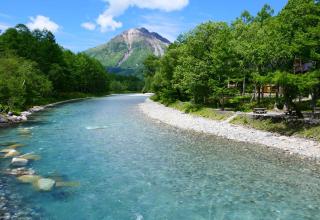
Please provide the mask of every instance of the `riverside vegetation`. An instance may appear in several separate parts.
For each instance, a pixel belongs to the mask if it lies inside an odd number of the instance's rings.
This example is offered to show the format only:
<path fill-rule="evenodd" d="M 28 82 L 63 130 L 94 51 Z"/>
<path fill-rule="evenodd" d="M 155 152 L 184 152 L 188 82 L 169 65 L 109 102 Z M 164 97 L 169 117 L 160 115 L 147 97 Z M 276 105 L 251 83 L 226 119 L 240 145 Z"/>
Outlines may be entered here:
<path fill-rule="evenodd" d="M 313 0 L 289 0 L 286 6 L 276 15 L 270 6 L 266 5 L 253 17 L 247 10 L 231 23 L 209 21 L 198 26 L 189 32 L 180 36 L 168 49 L 163 57 L 150 56 L 144 61 L 145 91 L 151 91 L 155 93 L 152 99 L 187 112 L 215 119 L 225 119 L 225 115 L 212 109 L 239 111 L 249 112 L 258 106 L 279 111 L 283 108 L 288 112 L 294 111 L 296 118 L 303 118 L 303 112 L 314 112 L 320 105 L 319 97 L 320 93 L 320 2 Z M 298 126 L 288 122 L 285 116 L 283 121 L 276 123 L 266 120 L 254 120 L 243 116 L 232 121 L 236 123 L 271 131 L 279 131 L 288 135 L 299 134 L 308 137 L 319 139 L 319 127 L 316 123 L 309 125 L 303 123 Z"/>
<path fill-rule="evenodd" d="M 10 111 L 16 114 L 20 114 L 20 111 L 35 105 L 41 105 L 68 99 L 79 98 L 102 95 L 112 92 L 136 91 L 141 90 L 142 86 L 137 84 L 141 82 L 134 77 L 116 76 L 109 74 L 100 62 L 83 53 L 76 54 L 63 48 L 56 42 L 55 37 L 50 31 L 42 30 L 37 30 L 31 31 L 24 24 L 20 24 L 15 27 L 7 30 L 0 35 L 0 112 L 6 113 Z"/>

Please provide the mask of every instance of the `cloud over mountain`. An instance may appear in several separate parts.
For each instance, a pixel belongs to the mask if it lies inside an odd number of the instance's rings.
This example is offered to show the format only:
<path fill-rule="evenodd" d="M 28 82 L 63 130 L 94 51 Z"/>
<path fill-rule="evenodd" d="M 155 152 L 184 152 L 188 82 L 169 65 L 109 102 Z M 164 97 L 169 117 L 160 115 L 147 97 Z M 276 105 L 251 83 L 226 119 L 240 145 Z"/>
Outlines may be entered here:
<path fill-rule="evenodd" d="M 104 32 L 117 29 L 122 27 L 122 22 L 115 20 L 116 18 L 125 13 L 126 10 L 131 7 L 137 7 L 142 9 L 159 10 L 169 12 L 183 9 L 185 7 L 189 4 L 189 0 L 120 0 L 122 1 L 116 0 L 104 0 L 108 5 L 107 9 L 97 17 L 96 22 L 102 32 Z"/>

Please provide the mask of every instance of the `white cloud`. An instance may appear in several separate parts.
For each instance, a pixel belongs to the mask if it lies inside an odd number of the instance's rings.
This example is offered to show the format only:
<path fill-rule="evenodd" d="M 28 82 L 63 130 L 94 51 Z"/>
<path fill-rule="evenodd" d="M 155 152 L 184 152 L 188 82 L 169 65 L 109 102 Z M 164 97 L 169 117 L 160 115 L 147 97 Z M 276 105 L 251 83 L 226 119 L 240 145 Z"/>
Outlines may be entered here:
<path fill-rule="evenodd" d="M 81 24 L 81 28 L 82 27 L 85 29 L 92 31 L 96 29 L 96 25 L 94 23 L 90 22 L 85 22 Z"/>
<path fill-rule="evenodd" d="M 99 16 L 96 21 L 97 23 L 100 27 L 101 32 L 104 32 L 112 30 L 112 31 L 118 28 L 120 28 L 122 27 L 122 23 L 114 20 L 113 16 L 104 13 L 100 15 Z"/>
<path fill-rule="evenodd" d="M 34 18 L 35 17 L 30 17 L 31 22 L 27 23 L 27 27 L 31 29 L 32 30 L 38 29 L 42 30 L 46 30 L 50 31 L 54 33 L 57 32 L 60 27 L 59 25 L 52 21 L 51 21 L 49 17 L 41 16 L 43 15 L 39 15 Z"/>
<path fill-rule="evenodd" d="M 189 4 L 189 0 L 104 0 L 108 5 L 107 9 L 101 14 L 99 16 L 96 20 L 97 25 L 99 26 L 101 31 L 104 32 L 122 27 L 122 23 L 114 19 L 121 15 L 130 7 L 137 7 L 143 9 L 159 10 L 169 12 L 183 9 L 185 7 Z"/>

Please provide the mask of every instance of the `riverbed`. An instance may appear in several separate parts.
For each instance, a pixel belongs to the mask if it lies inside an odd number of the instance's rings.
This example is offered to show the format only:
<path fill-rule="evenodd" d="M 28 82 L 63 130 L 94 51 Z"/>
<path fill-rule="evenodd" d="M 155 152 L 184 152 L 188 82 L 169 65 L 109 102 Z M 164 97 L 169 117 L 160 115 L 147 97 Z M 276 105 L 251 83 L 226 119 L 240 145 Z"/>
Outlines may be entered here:
<path fill-rule="evenodd" d="M 60 178 L 64 181 L 79 182 L 77 186 L 56 188 L 49 192 L 38 192 L 31 185 L 19 183 L 15 178 L 7 178 L 11 185 L 26 204 L 39 212 L 43 219 L 93 219 L 137 220 L 146 219 L 195 220 L 212 219 L 320 219 L 320 169 L 318 164 L 293 156 L 289 156 L 275 149 L 268 149 L 261 145 L 236 142 L 219 137 L 182 130 L 149 118 L 139 110 L 139 105 L 148 98 L 142 95 L 115 95 L 107 97 L 91 99 L 49 108 L 43 112 L 33 115 L 29 121 L 16 127 L 0 130 L 0 142 L 17 142 L 26 145 L 18 150 L 24 153 L 33 152 L 41 156 L 41 160 L 35 161 L 28 165 L 42 176 Z M 3 169 L 10 165 L 8 160 L 1 163 Z M 25 129 L 31 130 L 27 133 L 20 131 Z"/>

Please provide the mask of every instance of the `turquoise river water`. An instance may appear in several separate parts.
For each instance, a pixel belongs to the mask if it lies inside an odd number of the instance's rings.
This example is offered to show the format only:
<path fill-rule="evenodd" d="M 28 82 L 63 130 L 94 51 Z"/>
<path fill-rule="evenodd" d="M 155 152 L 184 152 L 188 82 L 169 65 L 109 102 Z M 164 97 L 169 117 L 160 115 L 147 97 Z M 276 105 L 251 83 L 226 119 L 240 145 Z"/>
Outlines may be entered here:
<path fill-rule="evenodd" d="M 32 120 L 17 127 L 0 130 L 0 142 L 14 141 L 26 145 L 18 150 L 24 153 L 33 152 L 41 155 L 41 160 L 32 162 L 29 166 L 42 176 L 59 176 L 66 181 L 80 182 L 79 186 L 73 187 L 57 188 L 47 193 L 35 191 L 32 186 L 19 183 L 16 179 L 12 178 L 11 183 L 27 204 L 40 211 L 44 219 L 69 220 L 131 220 L 185 220 L 282 219 L 292 220 L 311 219 L 320 219 L 320 177 L 319 166 L 312 162 L 299 159 L 265 147 L 235 142 L 211 136 L 181 130 L 150 119 L 139 111 L 138 104 L 143 102 L 147 97 L 135 95 L 115 95 L 110 97 L 91 99 L 79 102 L 66 104 L 52 108 L 33 116 Z M 21 129 L 31 129 L 31 134 L 21 134 Z M 7 166 L 9 162 L 2 162 L 1 166 Z"/>

